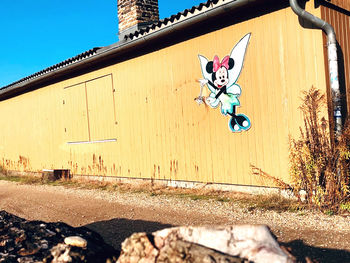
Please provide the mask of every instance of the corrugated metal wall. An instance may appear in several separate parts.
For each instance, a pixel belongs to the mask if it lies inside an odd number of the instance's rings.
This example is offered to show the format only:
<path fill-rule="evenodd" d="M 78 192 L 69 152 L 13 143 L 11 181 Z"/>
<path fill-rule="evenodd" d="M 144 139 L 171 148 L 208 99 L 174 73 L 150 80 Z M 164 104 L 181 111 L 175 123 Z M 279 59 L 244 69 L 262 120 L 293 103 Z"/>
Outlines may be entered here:
<path fill-rule="evenodd" d="M 333 5 L 329 4 L 329 3 L 325 6 L 321 6 L 321 11 L 322 19 L 328 22 L 334 27 L 339 45 L 338 49 L 339 70 L 340 84 L 342 90 L 346 91 L 347 97 L 347 108 L 350 113 L 350 1 L 346 0 L 335 0 L 331 2 Z M 325 35 L 324 37 L 324 44 L 325 48 L 324 51 L 326 55 L 327 53 L 327 48 L 326 50 L 327 42 Z M 329 79 L 328 68 L 326 68 L 327 72 L 327 84 Z M 325 63 L 328 67 L 327 55 L 325 56 Z"/>
<path fill-rule="evenodd" d="M 250 164 L 271 175 L 288 181 L 288 135 L 297 136 L 302 121 L 299 110 L 301 91 L 309 89 L 313 85 L 325 92 L 324 61 L 321 31 L 301 28 L 296 15 L 288 8 L 258 17 L 110 66 L 0 102 L 2 126 L 0 130 L 0 148 L 3 164 L 7 169 L 32 170 L 68 168 L 75 174 L 87 174 L 224 183 L 251 185 L 265 185 L 269 183 L 251 173 Z M 221 115 L 220 110 L 197 105 L 194 101 L 199 92 L 199 84 L 195 81 L 202 77 L 198 57 L 198 53 L 210 59 L 217 55 L 221 58 L 229 54 L 234 45 L 247 33 L 252 34 L 241 75 L 237 82 L 242 87 L 241 104 L 236 113 L 245 113 L 251 120 L 252 125 L 249 131 L 233 134 L 228 127 L 229 117 Z M 319 9 L 315 10 L 308 6 L 311 11 L 319 15 Z"/>

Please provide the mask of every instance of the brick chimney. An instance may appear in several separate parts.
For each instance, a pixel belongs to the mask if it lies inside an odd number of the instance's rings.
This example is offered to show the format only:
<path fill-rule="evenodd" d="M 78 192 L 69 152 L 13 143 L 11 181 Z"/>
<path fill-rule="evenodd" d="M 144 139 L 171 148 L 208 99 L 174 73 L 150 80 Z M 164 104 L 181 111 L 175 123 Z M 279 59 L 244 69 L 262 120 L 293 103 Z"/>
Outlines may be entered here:
<path fill-rule="evenodd" d="M 140 29 L 149 25 L 159 20 L 158 0 L 117 0 L 118 6 L 119 31 L 119 39 L 121 40 L 125 35 Z"/>

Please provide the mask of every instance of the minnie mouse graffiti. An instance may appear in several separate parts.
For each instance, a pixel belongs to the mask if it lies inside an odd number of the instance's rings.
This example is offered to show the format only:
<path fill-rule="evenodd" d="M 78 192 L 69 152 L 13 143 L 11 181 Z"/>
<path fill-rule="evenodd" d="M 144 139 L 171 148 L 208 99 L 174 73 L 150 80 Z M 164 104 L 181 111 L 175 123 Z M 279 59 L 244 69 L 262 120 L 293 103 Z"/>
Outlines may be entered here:
<path fill-rule="evenodd" d="M 202 92 L 202 88 L 205 84 L 211 93 L 204 101 L 213 108 L 217 108 L 221 102 L 221 113 L 224 115 L 230 115 L 229 127 L 232 132 L 246 131 L 251 127 L 251 123 L 248 117 L 243 114 L 236 114 L 236 107 L 241 105 L 238 98 L 241 94 L 241 88 L 236 82 L 241 72 L 243 65 L 245 55 L 251 34 L 249 33 L 242 38 L 235 46 L 232 50 L 230 55 L 225 57 L 220 61 L 218 56 L 214 56 L 213 62 L 201 55 L 199 57 L 202 74 L 204 79 L 200 79 L 199 81 L 201 85 L 201 94 Z M 198 101 L 203 99 L 202 95 L 200 94 L 199 98 L 195 99 Z"/>

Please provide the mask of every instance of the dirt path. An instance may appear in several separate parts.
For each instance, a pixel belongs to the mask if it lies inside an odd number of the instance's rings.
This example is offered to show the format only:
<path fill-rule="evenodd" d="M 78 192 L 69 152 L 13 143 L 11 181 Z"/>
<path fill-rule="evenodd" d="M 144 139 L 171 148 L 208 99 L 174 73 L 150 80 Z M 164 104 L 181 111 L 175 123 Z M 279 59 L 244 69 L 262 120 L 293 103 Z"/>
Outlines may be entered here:
<path fill-rule="evenodd" d="M 86 226 L 101 234 L 106 242 L 118 248 L 123 240 L 134 232 L 151 232 L 167 227 L 178 225 L 223 225 L 248 223 L 263 224 L 268 224 L 274 233 L 280 241 L 295 249 L 299 249 L 303 254 L 328 260 L 323 262 L 350 262 L 350 217 L 328 216 L 321 214 L 304 214 L 255 211 L 250 212 L 233 204 L 211 200 L 192 200 L 169 196 L 151 196 L 144 193 L 110 193 L 106 191 L 74 189 L 69 189 L 59 186 L 41 186 L 29 185 L 0 181 L 0 209 L 30 220 L 40 220 L 50 222 L 62 221 L 73 226 Z"/>

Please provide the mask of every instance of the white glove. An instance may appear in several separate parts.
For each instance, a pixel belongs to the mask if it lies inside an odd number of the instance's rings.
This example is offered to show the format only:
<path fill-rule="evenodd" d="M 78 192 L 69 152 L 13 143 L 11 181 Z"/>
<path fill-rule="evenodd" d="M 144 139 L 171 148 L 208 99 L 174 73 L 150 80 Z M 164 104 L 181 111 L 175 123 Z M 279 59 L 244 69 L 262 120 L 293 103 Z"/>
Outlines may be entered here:
<path fill-rule="evenodd" d="M 203 86 L 205 85 L 209 82 L 208 81 L 207 79 L 199 79 L 198 81 L 202 87 Z"/>
<path fill-rule="evenodd" d="M 217 100 L 215 97 L 207 97 L 206 100 L 207 103 L 210 104 L 215 104 L 217 103 L 213 103 Z"/>

